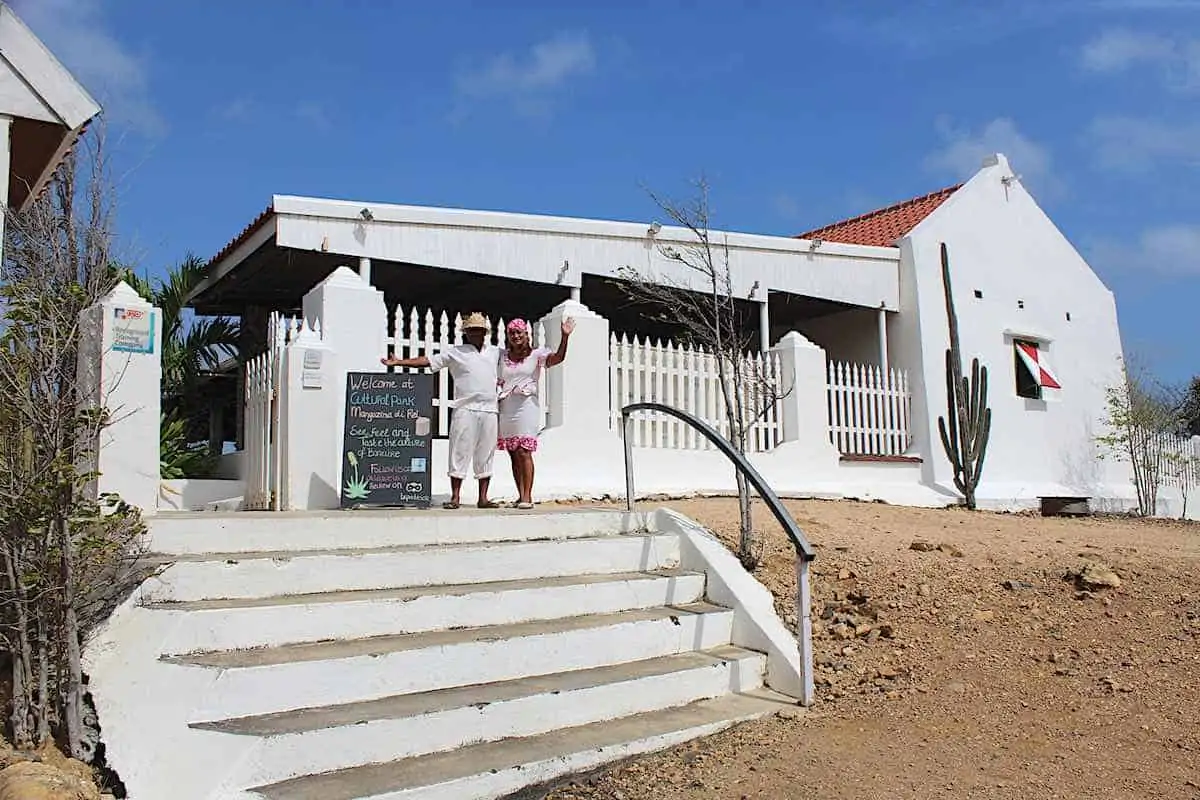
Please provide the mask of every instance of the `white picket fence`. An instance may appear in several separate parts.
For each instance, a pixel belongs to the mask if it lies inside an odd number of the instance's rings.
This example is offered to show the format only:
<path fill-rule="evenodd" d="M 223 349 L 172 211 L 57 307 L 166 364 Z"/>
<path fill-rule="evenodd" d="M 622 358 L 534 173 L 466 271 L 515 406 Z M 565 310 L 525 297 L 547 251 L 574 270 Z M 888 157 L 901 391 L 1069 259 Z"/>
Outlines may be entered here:
<path fill-rule="evenodd" d="M 878 366 L 831 361 L 827 367 L 830 440 L 843 455 L 886 456 L 900 456 L 907 452 L 910 442 L 911 395 L 906 371 L 892 369 L 886 372 Z"/>
<path fill-rule="evenodd" d="M 610 412 L 613 428 L 622 436 L 621 407 L 634 402 L 657 402 L 689 412 L 710 425 L 727 438 L 731 435 L 724 395 L 721 388 L 716 357 L 703 349 L 683 346 L 674 343 L 613 335 L 610 340 Z M 738 366 L 745 378 L 742 403 L 751 422 L 746 448 L 751 452 L 765 452 L 774 449 L 781 440 L 779 357 L 774 353 L 746 355 Z M 692 427 L 671 416 L 655 413 L 641 413 L 631 417 L 633 446 L 691 450 L 712 448 L 711 444 Z"/>
<path fill-rule="evenodd" d="M 243 502 L 245 508 L 253 510 L 279 510 L 286 455 L 280 434 L 279 393 L 283 349 L 298 334 L 304 322 L 297 318 L 287 318 L 277 312 L 272 312 L 268 324 L 266 350 L 245 364 L 245 391 L 244 444 L 246 479 Z"/>
<path fill-rule="evenodd" d="M 387 338 L 390 353 L 399 358 L 427 357 L 463 343 L 461 325 L 463 314 L 444 312 L 436 313 L 430 309 L 420 310 L 413 308 L 406 310 L 398 305 L 392 315 L 392 326 Z M 453 382 L 447 370 L 438 373 L 434 397 L 435 417 L 434 437 L 445 438 L 449 432 L 450 401 L 453 396 Z M 546 373 L 543 369 L 539 383 L 539 394 L 542 419 L 541 428 L 545 428 L 548 403 Z M 507 321 L 499 319 L 494 322 L 490 336 L 491 343 L 502 347 L 505 340 L 504 332 Z M 531 322 L 533 347 L 540 347 L 547 340 L 544 326 L 539 322 Z M 400 372 L 419 372 L 423 370 L 411 368 L 401 368 Z"/>
<path fill-rule="evenodd" d="M 1139 455 L 1139 466 L 1142 470 L 1158 476 L 1161 485 L 1175 488 L 1186 493 L 1200 487 L 1200 437 L 1189 437 L 1166 433 L 1158 433 L 1142 429 L 1138 429 L 1129 434 L 1135 450 Z"/>

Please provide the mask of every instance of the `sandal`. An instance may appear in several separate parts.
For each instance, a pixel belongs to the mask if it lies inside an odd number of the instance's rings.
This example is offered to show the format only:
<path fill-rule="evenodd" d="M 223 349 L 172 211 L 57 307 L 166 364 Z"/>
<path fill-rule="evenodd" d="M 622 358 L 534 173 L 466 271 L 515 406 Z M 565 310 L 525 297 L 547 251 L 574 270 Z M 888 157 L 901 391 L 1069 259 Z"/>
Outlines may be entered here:
<path fill-rule="evenodd" d="M 515 507 L 519 510 L 531 510 L 534 508 L 534 504 L 530 502 L 518 502 Z"/>
<path fill-rule="evenodd" d="M 446 510 L 456 510 L 460 508 L 460 504 L 451 501 L 447 501 L 442 504 L 442 508 Z"/>
<path fill-rule="evenodd" d="M 489 500 L 487 501 L 481 501 L 476 505 L 480 509 L 497 509 L 501 507 L 499 503 Z"/>

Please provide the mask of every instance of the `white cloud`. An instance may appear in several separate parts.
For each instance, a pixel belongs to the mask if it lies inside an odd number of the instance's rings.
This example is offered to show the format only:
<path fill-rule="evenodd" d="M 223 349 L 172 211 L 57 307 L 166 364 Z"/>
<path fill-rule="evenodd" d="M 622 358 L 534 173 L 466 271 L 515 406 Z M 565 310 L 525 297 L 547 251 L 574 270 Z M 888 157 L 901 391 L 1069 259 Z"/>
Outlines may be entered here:
<path fill-rule="evenodd" d="M 1106 31 L 1083 46 L 1080 58 L 1083 69 L 1099 74 L 1117 74 L 1144 66 L 1159 70 L 1166 86 L 1171 90 L 1184 92 L 1200 89 L 1200 37 L 1176 37 L 1118 28 Z"/>
<path fill-rule="evenodd" d="M 131 52 L 108 30 L 98 0 L 13 0 L 14 10 L 60 60 L 104 107 L 106 117 L 113 122 L 145 135 L 155 137 L 165 133 L 166 125 L 150 98 L 148 65 L 146 59 Z"/>
<path fill-rule="evenodd" d="M 1200 225 L 1188 224 L 1173 224 L 1150 228 L 1142 232 L 1134 242 L 1128 243 L 1111 238 L 1096 239 L 1086 249 L 1094 265 L 1108 271 L 1115 272 L 1151 273 L 1170 278 L 1191 278 L 1200 276 Z"/>
<path fill-rule="evenodd" d="M 942 145 L 926 157 L 926 167 L 933 171 L 961 181 L 969 178 L 981 168 L 985 156 L 1002 152 L 1027 187 L 1052 195 L 1063 193 L 1065 186 L 1053 174 L 1050 154 L 1048 149 L 1022 134 L 1010 118 L 1000 117 L 989 122 L 976 132 L 956 128 L 948 118 L 942 117 L 935 123 Z"/>
<path fill-rule="evenodd" d="M 596 65 L 596 53 L 587 33 L 561 33 L 551 38 L 533 45 L 526 54 L 516 55 L 508 51 L 497 55 L 481 66 L 462 72 L 457 78 L 457 90 L 461 98 L 477 100 L 498 100 L 510 102 L 515 110 L 526 115 L 542 116 L 549 113 L 551 97 L 572 80 L 593 73 Z"/>
<path fill-rule="evenodd" d="M 1094 149 L 1094 158 L 1100 167 L 1134 173 L 1147 171 L 1160 162 L 1174 162 L 1193 166 L 1200 165 L 1200 123 L 1172 124 L 1156 119 L 1116 116 L 1108 116 L 1095 119 L 1088 128 L 1085 139 Z"/>
<path fill-rule="evenodd" d="M 1121 71 L 1139 62 L 1157 62 L 1171 57 L 1174 50 L 1173 42 L 1169 38 L 1153 34 L 1143 33 L 1122 29 L 1114 29 L 1106 32 L 1084 45 L 1081 55 L 1081 62 L 1085 69 L 1095 72 L 1108 73 Z"/>

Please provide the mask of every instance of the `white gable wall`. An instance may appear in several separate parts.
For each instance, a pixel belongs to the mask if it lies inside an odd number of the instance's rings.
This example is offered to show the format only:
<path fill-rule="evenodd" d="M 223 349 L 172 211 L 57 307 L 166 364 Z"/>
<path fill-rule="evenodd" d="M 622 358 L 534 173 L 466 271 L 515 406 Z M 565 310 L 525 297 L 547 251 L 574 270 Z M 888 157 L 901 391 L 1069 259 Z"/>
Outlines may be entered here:
<path fill-rule="evenodd" d="M 905 365 L 921 376 L 928 391 L 913 413 L 918 419 L 917 444 L 926 459 L 926 480 L 952 490 L 953 475 L 938 438 L 937 417 L 946 413 L 944 352 L 949 340 L 940 270 L 939 244 L 947 243 L 965 370 L 976 355 L 989 367 L 989 402 L 993 410 L 993 423 L 979 495 L 982 503 L 1004 506 L 1024 505 L 1042 495 L 1075 494 L 1102 496 L 1126 492 L 1118 473 L 1097 461 L 1094 438 L 1104 416 L 1106 388 L 1117 378 L 1122 352 L 1114 297 L 1017 180 L 1005 187 L 1000 178 L 1013 174 L 1002 155 L 996 164 L 983 169 L 908 235 L 901 247 L 901 309 L 896 334 Z M 1064 388 L 1055 399 L 1036 401 L 1018 397 L 1015 387 L 1012 335 L 1039 340 Z"/>

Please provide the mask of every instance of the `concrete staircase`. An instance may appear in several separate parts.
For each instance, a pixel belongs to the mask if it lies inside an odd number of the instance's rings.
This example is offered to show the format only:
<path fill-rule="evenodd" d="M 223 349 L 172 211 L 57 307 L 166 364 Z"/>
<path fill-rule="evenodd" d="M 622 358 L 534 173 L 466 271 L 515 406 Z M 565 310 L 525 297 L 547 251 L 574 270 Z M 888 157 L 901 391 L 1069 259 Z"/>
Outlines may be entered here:
<path fill-rule="evenodd" d="M 162 570 L 125 603 L 87 646 L 86 661 L 109 764 L 123 778 L 132 800 L 258 798 L 285 800 L 376 798 L 491 798 L 624 757 L 665 747 L 794 705 L 803 685 L 795 640 L 774 615 L 770 596 L 710 534 L 672 512 L 448 513 L 183 514 L 153 520 L 151 545 Z"/>

